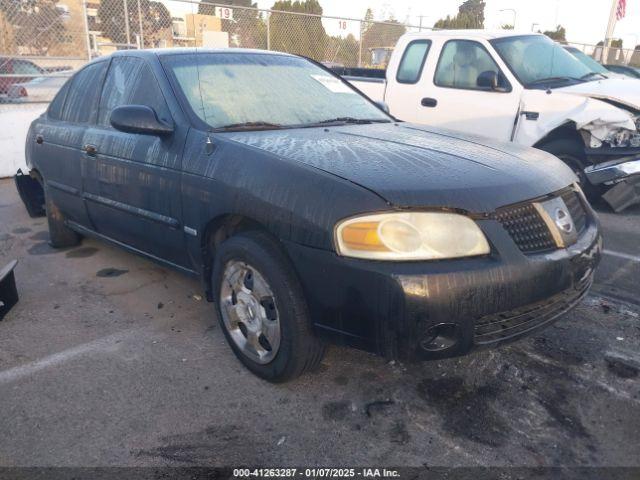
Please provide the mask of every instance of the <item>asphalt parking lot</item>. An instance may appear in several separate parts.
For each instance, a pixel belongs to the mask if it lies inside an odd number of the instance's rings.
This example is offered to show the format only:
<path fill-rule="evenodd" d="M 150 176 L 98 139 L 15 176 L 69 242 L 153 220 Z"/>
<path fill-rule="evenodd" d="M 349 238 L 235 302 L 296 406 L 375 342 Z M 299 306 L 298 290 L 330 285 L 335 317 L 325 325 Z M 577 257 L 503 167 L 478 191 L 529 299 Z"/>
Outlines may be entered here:
<path fill-rule="evenodd" d="M 64 466 L 323 465 L 428 466 L 479 465 L 522 466 L 561 465 L 640 466 L 640 207 L 618 215 L 601 212 L 606 251 L 594 289 L 579 307 L 542 333 L 510 346 L 458 359 L 414 365 L 399 364 L 353 350 L 331 347 L 318 372 L 284 385 L 271 385 L 256 378 L 240 365 L 225 342 L 212 306 L 203 300 L 198 281 L 89 238 L 73 250 L 50 249 L 45 218 L 29 219 L 10 180 L 0 180 L 0 266 L 17 257 L 16 274 L 21 300 L 0 324 L 0 466 Z"/>

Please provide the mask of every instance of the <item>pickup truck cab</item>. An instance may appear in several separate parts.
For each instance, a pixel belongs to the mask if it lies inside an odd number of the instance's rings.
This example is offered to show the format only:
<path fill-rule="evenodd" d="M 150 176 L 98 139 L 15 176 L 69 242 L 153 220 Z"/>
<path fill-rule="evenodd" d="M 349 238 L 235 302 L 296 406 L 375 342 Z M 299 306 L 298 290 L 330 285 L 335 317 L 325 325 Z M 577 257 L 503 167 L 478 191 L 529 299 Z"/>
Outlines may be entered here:
<path fill-rule="evenodd" d="M 604 197 L 614 209 L 622 209 L 640 199 L 633 191 L 635 183 L 640 181 L 640 82 L 632 79 L 609 78 L 579 61 L 558 44 L 541 34 L 518 35 L 507 31 L 499 32 L 456 30 L 404 34 L 400 39 L 390 59 L 385 78 L 346 76 L 348 80 L 373 100 L 386 102 L 393 116 L 405 121 L 431 125 L 542 149 L 559 157 L 575 171 L 587 193 L 599 194 L 608 189 Z"/>

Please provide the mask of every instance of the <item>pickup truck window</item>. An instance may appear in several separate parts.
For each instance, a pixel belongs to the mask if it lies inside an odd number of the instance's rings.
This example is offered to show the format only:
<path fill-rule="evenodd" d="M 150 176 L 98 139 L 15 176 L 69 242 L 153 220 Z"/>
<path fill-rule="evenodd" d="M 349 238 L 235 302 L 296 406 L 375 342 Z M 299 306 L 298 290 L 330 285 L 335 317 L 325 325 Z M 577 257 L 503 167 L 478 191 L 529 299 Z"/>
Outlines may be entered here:
<path fill-rule="evenodd" d="M 109 126 L 111 113 L 114 108 L 124 105 L 143 105 L 153 108 L 160 120 L 171 122 L 171 116 L 157 81 L 149 66 L 141 59 L 131 57 L 125 58 L 113 58 L 105 81 L 101 99 L 98 120 L 98 125 Z"/>
<path fill-rule="evenodd" d="M 338 77 L 302 58 L 277 54 L 237 53 L 200 53 L 168 55 L 162 57 L 162 61 L 173 75 L 192 109 L 200 119 L 213 128 L 240 126 L 262 128 L 277 128 L 310 125 L 344 118 L 388 122 L 390 118 Z"/>
<path fill-rule="evenodd" d="M 551 86 L 565 86 L 569 84 L 581 83 L 587 80 L 596 80 L 602 77 L 592 76 L 594 72 L 582 63 L 558 44 L 547 37 L 540 35 L 524 35 L 522 36 L 507 37 L 491 40 L 492 45 L 513 73 L 525 87 L 534 87 L 545 88 Z"/>
<path fill-rule="evenodd" d="M 420 78 L 432 41 L 427 40 L 417 40 L 409 43 L 404 52 L 398 68 L 396 79 L 399 83 L 416 84 Z"/>
<path fill-rule="evenodd" d="M 80 71 L 73 77 L 60 115 L 61 120 L 76 123 L 87 123 L 95 120 L 98 97 L 108 62 L 100 61 L 100 62 L 89 65 Z"/>
<path fill-rule="evenodd" d="M 484 47 L 478 42 L 466 40 L 450 40 L 444 45 L 436 70 L 434 82 L 437 86 L 451 88 L 479 90 L 487 90 L 487 88 L 478 86 L 478 77 L 484 72 L 494 72 L 498 77 L 499 87 L 509 88 L 508 82 L 493 59 Z"/>

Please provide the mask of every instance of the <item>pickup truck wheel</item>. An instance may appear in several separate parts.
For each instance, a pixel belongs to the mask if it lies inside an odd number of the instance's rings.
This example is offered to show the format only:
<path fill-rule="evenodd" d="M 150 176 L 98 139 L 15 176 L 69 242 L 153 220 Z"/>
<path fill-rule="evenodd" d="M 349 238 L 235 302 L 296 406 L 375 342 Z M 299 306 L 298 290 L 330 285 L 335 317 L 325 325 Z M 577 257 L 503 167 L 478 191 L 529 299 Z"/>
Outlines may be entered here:
<path fill-rule="evenodd" d="M 50 239 L 49 244 L 55 248 L 63 248 L 75 246 L 79 244 L 81 240 L 81 236 L 77 233 L 69 228 L 65 223 L 65 217 L 53 201 L 51 197 L 49 188 L 44 181 L 45 207 Z"/>
<path fill-rule="evenodd" d="M 252 372 L 263 379 L 273 382 L 283 382 L 294 378 L 318 366 L 324 353 L 324 343 L 313 334 L 307 307 L 300 284 L 292 267 L 275 240 L 266 234 L 254 231 L 233 236 L 222 243 L 217 250 L 213 266 L 212 283 L 220 324 L 233 351 L 240 361 Z"/>
<path fill-rule="evenodd" d="M 584 172 L 585 165 L 583 147 L 575 141 L 564 139 L 557 139 L 549 142 L 538 147 L 540 149 L 556 156 L 572 169 L 578 178 L 580 186 L 589 200 L 594 201 L 598 199 L 603 192 L 599 186 L 591 184 Z"/>

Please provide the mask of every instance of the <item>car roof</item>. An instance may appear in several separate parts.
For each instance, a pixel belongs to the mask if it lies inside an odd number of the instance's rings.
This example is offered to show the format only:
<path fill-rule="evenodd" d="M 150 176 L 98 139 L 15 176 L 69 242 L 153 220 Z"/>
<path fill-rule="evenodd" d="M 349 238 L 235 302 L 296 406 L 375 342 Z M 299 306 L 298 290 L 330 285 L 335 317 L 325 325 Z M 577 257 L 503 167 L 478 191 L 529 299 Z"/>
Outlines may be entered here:
<path fill-rule="evenodd" d="M 148 58 L 153 57 L 160 57 L 169 55 L 190 54 L 213 54 L 227 54 L 231 53 L 240 54 L 258 54 L 288 56 L 296 56 L 287 53 L 257 49 L 237 48 L 206 48 L 184 47 L 166 48 L 142 49 L 120 50 L 109 55 L 95 59 L 97 61 L 111 57 L 115 57 L 128 56 Z"/>

